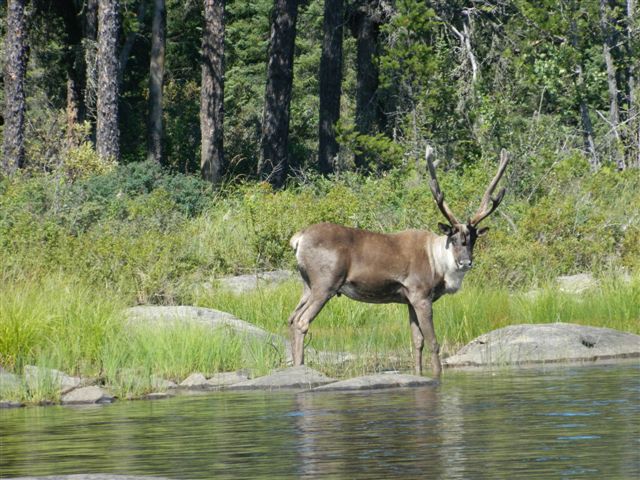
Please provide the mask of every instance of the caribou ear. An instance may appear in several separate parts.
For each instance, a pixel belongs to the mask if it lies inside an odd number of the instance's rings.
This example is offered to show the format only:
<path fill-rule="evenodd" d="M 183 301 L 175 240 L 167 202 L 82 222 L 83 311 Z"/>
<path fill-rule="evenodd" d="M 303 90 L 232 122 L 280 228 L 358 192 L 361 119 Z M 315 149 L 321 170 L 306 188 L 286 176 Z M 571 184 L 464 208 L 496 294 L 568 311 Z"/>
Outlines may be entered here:
<path fill-rule="evenodd" d="M 479 237 L 483 236 L 484 235 L 488 232 L 489 228 L 490 227 L 482 227 L 476 231 L 476 235 Z"/>
<path fill-rule="evenodd" d="M 444 234 L 448 236 L 452 235 L 453 233 L 453 229 L 450 225 L 442 223 L 439 222 L 438 225 L 440 231 Z"/>

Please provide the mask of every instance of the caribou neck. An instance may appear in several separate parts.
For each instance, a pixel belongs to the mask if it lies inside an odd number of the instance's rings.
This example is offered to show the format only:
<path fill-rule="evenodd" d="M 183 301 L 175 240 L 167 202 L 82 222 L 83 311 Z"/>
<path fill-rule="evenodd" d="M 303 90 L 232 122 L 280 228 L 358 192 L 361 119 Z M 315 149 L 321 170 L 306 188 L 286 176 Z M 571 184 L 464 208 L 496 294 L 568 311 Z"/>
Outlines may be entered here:
<path fill-rule="evenodd" d="M 430 253 L 431 265 L 436 278 L 444 282 L 444 292 L 449 294 L 454 293 L 459 290 L 464 276 L 468 270 L 460 269 L 457 264 L 453 255 L 453 249 L 447 245 L 448 239 L 446 235 L 436 237 L 430 246 L 431 251 Z"/>

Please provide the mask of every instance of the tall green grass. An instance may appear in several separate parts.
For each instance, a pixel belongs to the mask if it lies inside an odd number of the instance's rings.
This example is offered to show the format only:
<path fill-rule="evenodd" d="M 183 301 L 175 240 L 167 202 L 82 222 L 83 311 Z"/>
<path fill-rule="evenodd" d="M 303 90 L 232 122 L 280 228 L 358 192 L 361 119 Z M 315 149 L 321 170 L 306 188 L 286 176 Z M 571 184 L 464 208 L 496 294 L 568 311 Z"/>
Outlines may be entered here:
<path fill-rule="evenodd" d="M 599 287 L 580 295 L 559 292 L 554 285 L 534 290 L 511 291 L 505 288 L 488 288 L 473 284 L 465 285 L 456 295 L 447 295 L 434 304 L 434 320 L 436 332 L 444 355 L 449 355 L 479 335 L 511 324 L 563 322 L 612 328 L 633 333 L 640 334 L 640 276 L 627 281 L 603 278 Z M 314 349 L 354 353 L 360 360 L 350 367 L 355 371 L 368 371 L 379 368 L 411 368 L 412 346 L 407 309 L 404 305 L 370 305 L 341 297 L 332 299 L 314 321 L 307 336 L 307 344 Z M 276 287 L 267 287 L 255 292 L 239 295 L 221 292 L 192 299 L 196 304 L 227 311 L 273 332 L 288 336 L 287 319 L 299 299 L 302 285 L 294 280 Z M 333 370 L 333 365 L 319 365 L 326 369 Z"/>
<path fill-rule="evenodd" d="M 6 275 L 0 278 L 0 364 L 5 370 L 19 374 L 30 364 L 59 370 L 104 384 L 118 397 L 130 397 L 161 389 L 160 380 L 166 379 L 178 382 L 194 371 L 210 375 L 217 372 L 249 369 L 256 376 L 285 365 L 285 354 L 262 341 L 254 341 L 228 330 L 215 330 L 199 325 L 128 324 L 123 313 L 126 306 L 115 291 L 97 289 L 63 273 L 35 279 Z M 603 277 L 600 287 L 580 296 L 560 293 L 553 286 L 531 291 L 510 291 L 506 289 L 490 289 L 471 282 L 455 295 L 445 296 L 434 305 L 435 328 L 445 356 L 477 336 L 497 328 L 518 323 L 568 322 L 613 328 L 640 334 L 640 277 L 625 282 Z M 314 322 L 307 337 L 307 350 L 351 353 L 352 360 L 344 364 L 310 354 L 308 363 L 332 375 L 354 375 L 385 369 L 412 370 L 412 346 L 406 305 L 365 305 L 343 297 L 332 299 Z M 225 311 L 274 333 L 288 337 L 287 319 L 297 302 L 302 287 L 298 281 L 292 280 L 275 287 L 266 287 L 240 295 L 218 290 L 191 297 L 192 303 Z M 60 396 L 54 381 L 46 376 L 36 382 L 0 385 L 0 397 L 36 402 L 56 400 Z"/>
<path fill-rule="evenodd" d="M 118 397 L 136 396 L 160 389 L 162 379 L 179 382 L 192 372 L 201 372 L 209 376 L 217 372 L 249 369 L 256 374 L 263 374 L 284 363 L 284 356 L 267 343 L 253 340 L 226 330 L 212 329 L 197 325 L 181 325 L 127 324 L 124 313 L 125 305 L 116 292 L 107 289 L 99 290 L 63 273 L 36 278 L 18 278 L 6 275 L 0 278 L 0 366 L 8 372 L 22 375 L 25 366 L 30 365 L 59 370 L 71 375 L 88 378 L 97 383 L 106 385 Z M 59 400 L 58 387 L 50 376 L 43 375 L 28 383 L 23 380 L 17 385 L 12 382 L 1 382 L 0 387 L 0 398 L 17 399 L 33 403 Z"/>

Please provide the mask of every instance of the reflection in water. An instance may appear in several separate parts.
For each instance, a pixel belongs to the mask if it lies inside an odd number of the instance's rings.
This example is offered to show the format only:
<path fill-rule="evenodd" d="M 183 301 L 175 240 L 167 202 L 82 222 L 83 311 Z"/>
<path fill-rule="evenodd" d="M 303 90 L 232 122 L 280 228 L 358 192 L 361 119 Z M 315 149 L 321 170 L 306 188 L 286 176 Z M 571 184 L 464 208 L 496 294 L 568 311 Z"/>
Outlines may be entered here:
<path fill-rule="evenodd" d="M 441 453 L 437 446 L 441 445 L 438 406 L 438 392 L 433 387 L 390 392 L 376 391 L 361 393 L 305 393 L 297 396 L 298 458 L 300 469 L 298 473 L 300 477 L 341 476 L 348 472 L 351 477 L 376 478 L 386 475 L 421 475 L 426 465 L 434 474 L 441 473 Z"/>
<path fill-rule="evenodd" d="M 82 408 L 56 407 L 0 411 L 0 477 L 100 472 L 186 478 L 542 478 L 637 478 L 640 471 L 640 364 L 622 366 L 567 368 L 490 373 L 448 373 L 440 387 L 353 393 L 226 393 L 153 402 L 122 402 L 111 406 Z"/>

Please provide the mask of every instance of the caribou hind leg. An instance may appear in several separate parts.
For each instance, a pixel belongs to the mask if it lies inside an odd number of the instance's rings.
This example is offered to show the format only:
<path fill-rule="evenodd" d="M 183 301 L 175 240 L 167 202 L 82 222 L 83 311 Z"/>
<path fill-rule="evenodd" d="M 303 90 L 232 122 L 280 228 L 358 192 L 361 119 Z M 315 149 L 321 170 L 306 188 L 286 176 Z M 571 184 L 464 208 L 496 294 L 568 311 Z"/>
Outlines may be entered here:
<path fill-rule="evenodd" d="M 304 295 L 300 302 L 299 307 L 304 301 L 304 305 L 300 308 L 296 308 L 289 321 L 290 326 L 292 349 L 293 365 L 298 366 L 304 364 L 304 338 L 308 330 L 311 323 L 320 312 L 329 299 L 334 295 L 330 292 L 325 290 L 319 291 L 314 291 L 312 289 L 306 299 Z"/>
<path fill-rule="evenodd" d="M 311 290 L 305 281 L 303 295 L 302 296 L 298 304 L 290 316 L 288 321 L 290 333 L 293 365 L 299 365 L 300 363 L 295 356 L 299 349 L 297 345 L 299 339 L 297 332 L 297 318 L 306 310 L 310 297 Z"/>
<path fill-rule="evenodd" d="M 304 283 L 304 290 L 301 300 L 289 319 L 293 365 L 298 366 L 304 364 L 304 338 L 310 325 L 325 305 L 336 293 L 344 282 L 344 277 L 339 256 L 336 252 L 314 246 L 314 239 L 307 240 L 303 231 L 294 235 L 290 242 L 295 251 L 298 262 L 298 269 Z"/>

